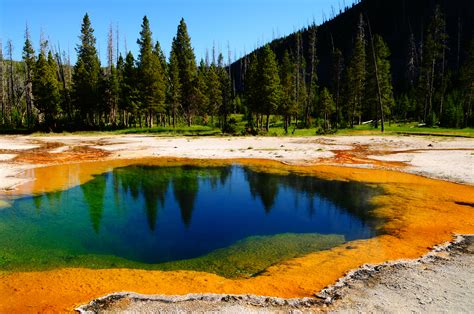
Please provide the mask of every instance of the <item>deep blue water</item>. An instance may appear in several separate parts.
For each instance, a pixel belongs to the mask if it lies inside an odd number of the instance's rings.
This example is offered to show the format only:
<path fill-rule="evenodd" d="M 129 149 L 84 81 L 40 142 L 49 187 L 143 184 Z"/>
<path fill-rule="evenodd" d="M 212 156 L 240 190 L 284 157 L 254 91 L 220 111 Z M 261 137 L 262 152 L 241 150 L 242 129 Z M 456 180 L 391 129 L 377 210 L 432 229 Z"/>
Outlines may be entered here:
<path fill-rule="evenodd" d="M 96 177 L 87 183 L 64 191 L 17 199 L 9 210 L 0 211 L 0 222 L 9 227 L 4 230 L 14 241 L 52 250 L 60 250 L 75 254 L 102 254 L 118 256 L 132 261 L 155 263 L 193 258 L 233 244 L 237 241 L 253 235 L 272 235 L 284 233 L 311 233 L 343 235 L 348 240 L 369 238 L 374 236 L 375 219 L 370 215 L 370 198 L 379 193 L 379 189 L 359 183 L 321 180 L 311 176 L 270 174 L 259 172 L 240 166 L 202 168 L 198 167 L 157 167 L 136 165 L 117 169 Z"/>

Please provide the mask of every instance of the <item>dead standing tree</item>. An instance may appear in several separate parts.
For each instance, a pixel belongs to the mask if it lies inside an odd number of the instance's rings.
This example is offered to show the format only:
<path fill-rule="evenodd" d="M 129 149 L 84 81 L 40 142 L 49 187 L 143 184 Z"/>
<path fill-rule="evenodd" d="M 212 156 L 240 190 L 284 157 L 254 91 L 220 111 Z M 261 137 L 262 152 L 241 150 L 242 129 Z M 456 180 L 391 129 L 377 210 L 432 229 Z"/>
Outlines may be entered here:
<path fill-rule="evenodd" d="M 58 50 L 54 53 L 58 67 L 58 77 L 60 82 L 62 86 L 62 106 L 67 116 L 69 122 L 72 123 L 72 111 L 70 90 L 71 82 L 71 68 L 68 55 L 66 57 L 66 52 L 61 50 L 59 43 L 58 46 Z"/>
<path fill-rule="evenodd" d="M 371 49 L 373 63 L 375 74 L 376 83 L 377 87 L 377 91 L 379 106 L 381 122 L 381 132 L 384 132 L 384 111 L 381 92 L 379 77 L 378 73 L 378 69 L 375 51 L 373 36 L 371 28 L 370 19 L 369 21 L 368 16 L 366 16 L 368 27 L 369 33 L 369 37 Z"/>
<path fill-rule="evenodd" d="M 27 122 L 28 129 L 32 120 L 33 100 L 33 86 L 32 82 L 33 74 L 33 69 L 35 65 L 35 59 L 34 50 L 31 41 L 29 30 L 27 24 L 25 32 L 25 45 L 23 51 L 23 57 L 25 69 L 25 79 L 24 83 L 25 93 L 26 108 L 27 116 L 26 118 Z"/>
<path fill-rule="evenodd" d="M 5 110 L 5 118 L 7 126 L 11 126 L 12 122 L 12 110 L 15 105 L 16 107 L 16 102 L 18 98 L 17 95 L 21 97 L 21 88 L 18 88 L 15 83 L 15 76 L 13 56 L 13 44 L 11 40 L 8 40 L 7 45 L 7 54 L 9 63 L 8 80 L 8 99 L 6 103 Z"/>
<path fill-rule="evenodd" d="M 314 21 L 310 28 L 311 29 L 309 37 L 310 61 L 310 67 L 308 93 L 308 98 L 306 104 L 304 121 L 307 128 L 311 127 L 311 114 L 314 108 L 315 98 L 314 94 L 317 89 L 317 70 L 316 72 L 318 62 L 316 53 L 317 37 L 317 27 Z"/>
<path fill-rule="evenodd" d="M 4 68 L 3 51 L 3 47 L 1 39 L 0 42 L 0 99 L 1 113 L 0 122 L 2 126 L 6 123 L 5 110 L 4 80 Z"/>
<path fill-rule="evenodd" d="M 106 75 L 110 78 L 114 75 L 113 70 L 114 72 L 114 45 L 113 40 L 114 34 L 112 24 L 110 24 L 109 28 L 107 46 L 107 59 L 108 63 L 107 66 L 107 71 Z M 117 120 L 118 102 L 112 94 L 107 100 L 109 109 L 109 117 L 111 124 L 115 125 Z M 118 30 L 117 32 L 117 38 L 118 36 Z"/>

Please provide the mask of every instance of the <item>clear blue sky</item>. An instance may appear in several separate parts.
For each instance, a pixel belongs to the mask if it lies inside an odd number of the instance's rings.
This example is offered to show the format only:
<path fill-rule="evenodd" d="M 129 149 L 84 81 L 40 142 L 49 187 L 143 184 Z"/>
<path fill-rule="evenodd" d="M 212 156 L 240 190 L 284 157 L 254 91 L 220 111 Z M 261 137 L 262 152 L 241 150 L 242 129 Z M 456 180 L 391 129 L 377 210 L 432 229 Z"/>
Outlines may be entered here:
<path fill-rule="evenodd" d="M 319 24 L 322 19 L 323 10 L 328 18 L 331 14 L 331 5 L 337 12 L 344 4 L 349 5 L 355 0 L 0 0 L 0 34 L 4 47 L 8 39 L 13 40 L 15 60 L 20 58 L 24 39 L 25 24 L 28 23 L 34 44 L 37 49 L 41 30 L 54 46 L 60 44 L 63 50 L 70 50 L 72 62 L 76 59 L 74 49 L 78 42 L 81 21 L 84 14 L 89 13 L 96 36 L 101 59 L 104 63 L 105 58 L 108 28 L 110 24 L 118 25 L 120 33 L 120 51 L 124 51 L 124 37 L 128 48 L 136 55 L 137 47 L 136 42 L 143 16 L 147 15 L 150 21 L 154 39 L 159 41 L 167 56 L 180 19 L 185 18 L 197 58 L 205 57 L 206 48 L 211 49 L 214 42 L 217 49 L 221 49 L 227 59 L 227 43 L 229 43 L 232 54 L 238 57 L 253 50 L 256 46 L 269 41 L 274 37 L 280 37 L 309 24 L 313 19 Z"/>

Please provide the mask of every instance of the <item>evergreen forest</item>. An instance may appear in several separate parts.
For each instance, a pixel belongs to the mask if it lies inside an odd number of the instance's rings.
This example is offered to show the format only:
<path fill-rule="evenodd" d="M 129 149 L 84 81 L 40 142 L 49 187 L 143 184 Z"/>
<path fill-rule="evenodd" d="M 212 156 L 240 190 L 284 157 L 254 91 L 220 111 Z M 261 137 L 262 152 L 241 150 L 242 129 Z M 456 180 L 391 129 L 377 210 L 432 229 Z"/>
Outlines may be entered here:
<path fill-rule="evenodd" d="M 88 14 L 84 14 L 75 51 L 78 60 L 72 65 L 68 54 L 42 37 L 37 48 L 31 41 L 30 30 L 26 27 L 21 60 L 13 60 L 13 43 L 9 40 L 0 44 L 0 131 L 9 132 L 104 130 L 135 128 L 210 126 L 229 134 L 267 134 L 272 126 L 282 127 L 284 133 L 291 133 L 298 129 L 316 129 L 317 133 L 324 134 L 365 124 L 383 132 L 386 125 L 394 123 L 416 123 L 420 126 L 458 128 L 474 127 L 474 26 L 474 2 L 467 0 L 447 1 L 443 0 L 391 1 L 364 0 L 335 12 L 320 25 L 312 24 L 283 38 L 275 39 L 237 60 L 232 60 L 230 51 L 226 57 L 213 46 L 203 59 L 197 61 L 185 20 L 180 20 L 168 57 L 164 53 L 159 42 L 153 36 L 153 29 L 146 15 L 141 22 L 141 32 L 137 34 L 138 54 L 119 50 L 116 31 L 110 26 L 105 65 L 99 59 L 93 25 Z"/>

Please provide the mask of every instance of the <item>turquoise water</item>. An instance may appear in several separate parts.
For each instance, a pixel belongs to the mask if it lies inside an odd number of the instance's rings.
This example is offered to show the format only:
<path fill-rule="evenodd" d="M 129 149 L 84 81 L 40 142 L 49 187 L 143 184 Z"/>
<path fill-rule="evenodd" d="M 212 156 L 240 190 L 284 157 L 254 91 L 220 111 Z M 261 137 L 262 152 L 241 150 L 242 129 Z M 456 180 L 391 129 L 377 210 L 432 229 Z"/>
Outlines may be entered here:
<path fill-rule="evenodd" d="M 326 249 L 350 240 L 374 237 L 377 220 L 371 215 L 371 197 L 380 193 L 380 189 L 356 182 L 329 181 L 295 174 L 281 175 L 258 172 L 242 166 L 212 167 L 165 167 L 136 165 L 117 169 L 98 176 L 84 184 L 67 190 L 16 199 L 10 207 L 0 209 L 0 269 L 11 270 L 49 269 L 60 267 L 83 267 L 98 268 L 125 267 L 153 269 L 192 269 L 210 271 L 225 275 L 234 276 L 239 274 L 250 275 L 260 271 L 272 263 L 322 249 Z M 236 260 L 247 260 L 247 266 L 236 269 Z"/>

